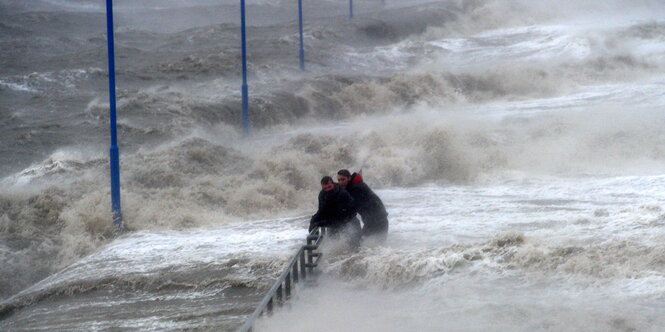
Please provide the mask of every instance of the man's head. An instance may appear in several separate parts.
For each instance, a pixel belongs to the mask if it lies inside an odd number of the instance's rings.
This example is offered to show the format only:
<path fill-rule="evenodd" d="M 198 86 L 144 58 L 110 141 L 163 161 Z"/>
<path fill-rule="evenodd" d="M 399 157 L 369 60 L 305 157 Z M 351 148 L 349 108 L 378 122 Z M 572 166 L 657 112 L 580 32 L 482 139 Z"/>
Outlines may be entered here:
<path fill-rule="evenodd" d="M 322 190 L 326 191 L 330 191 L 334 189 L 334 182 L 331 176 L 324 176 L 321 180 L 321 182 Z"/>
<path fill-rule="evenodd" d="M 348 184 L 351 177 L 351 176 L 350 172 L 346 169 L 342 169 L 337 172 L 337 176 L 338 182 L 341 187 L 346 188 Z"/>

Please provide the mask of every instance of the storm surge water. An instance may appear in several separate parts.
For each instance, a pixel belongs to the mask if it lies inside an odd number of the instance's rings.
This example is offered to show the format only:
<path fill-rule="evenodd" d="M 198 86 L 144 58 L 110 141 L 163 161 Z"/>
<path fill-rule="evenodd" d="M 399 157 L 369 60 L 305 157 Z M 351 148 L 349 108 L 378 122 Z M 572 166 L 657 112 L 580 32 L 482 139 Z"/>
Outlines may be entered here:
<path fill-rule="evenodd" d="M 0 1 L 0 318 L 0 330 L 234 330 L 253 309 L 305 236 L 308 219 L 317 207 L 318 180 L 343 168 L 362 169 L 366 181 L 382 197 L 389 214 L 391 235 L 385 244 L 365 243 L 356 253 L 326 254 L 318 287 L 300 290 L 290 308 L 258 323 L 261 331 L 406 331 L 659 331 L 664 325 L 665 245 L 665 113 L 665 19 L 665 5 L 657 1 L 580 1 L 562 4 L 554 1 L 356 1 L 355 18 L 349 21 L 346 1 L 305 2 L 307 72 L 298 71 L 296 4 L 289 0 L 248 1 L 251 136 L 244 139 L 240 133 L 239 10 L 237 1 L 116 1 L 116 53 L 123 212 L 128 232 L 115 237 L 111 222 L 107 151 L 108 112 L 104 7 L 88 0 Z"/>

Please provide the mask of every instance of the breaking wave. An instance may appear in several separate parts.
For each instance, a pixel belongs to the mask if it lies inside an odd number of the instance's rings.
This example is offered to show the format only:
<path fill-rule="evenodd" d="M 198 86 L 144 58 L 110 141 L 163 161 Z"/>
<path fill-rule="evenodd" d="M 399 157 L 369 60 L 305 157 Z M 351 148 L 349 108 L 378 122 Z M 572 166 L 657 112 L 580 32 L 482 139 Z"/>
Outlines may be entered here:
<path fill-rule="evenodd" d="M 362 167 L 369 182 L 373 187 L 410 186 L 432 182 L 468 183 L 487 176 L 499 176 L 503 172 L 516 172 L 573 176 L 590 172 L 617 174 L 649 173 L 655 171 L 665 158 L 665 135 L 659 125 L 663 115 L 650 110 L 636 111 L 627 116 L 625 112 L 605 109 L 594 112 L 560 112 L 528 117 L 507 117 L 501 120 L 484 120 L 454 113 L 442 113 L 427 109 L 384 117 L 368 117 L 331 131 L 335 135 L 319 134 L 296 134 L 284 136 L 266 131 L 272 141 L 267 146 L 240 150 L 232 148 L 237 132 L 229 127 L 217 127 L 218 131 L 136 151 L 123 158 L 122 171 L 124 213 L 129 229 L 183 229 L 232 220 L 271 217 L 314 209 L 319 177 L 342 168 Z M 62 267 L 93 251 L 112 237 L 107 182 L 107 163 L 105 157 L 93 156 L 87 159 L 77 155 L 58 154 L 5 180 L 0 200 L 4 212 L 1 225 L 3 234 L 13 240 L 8 243 L 12 249 L 42 261 L 48 271 Z M 10 274 L 28 267 L 32 262 L 12 253 Z M 216 139 L 226 132 L 231 139 L 225 143 Z M 51 260 L 46 252 L 54 253 L 59 259 Z"/>
<path fill-rule="evenodd" d="M 504 233 L 496 236 L 488 242 L 472 244 L 455 244 L 449 247 L 439 249 L 401 250 L 386 247 L 364 248 L 358 253 L 330 258 L 325 271 L 353 283 L 365 287 L 383 289 L 396 289 L 423 285 L 443 276 L 456 273 L 467 273 L 471 270 L 475 273 L 493 273 L 497 271 L 501 274 L 524 274 L 536 280 L 542 276 L 574 280 L 579 283 L 610 283 L 620 279 L 632 279 L 647 278 L 661 272 L 665 267 L 665 245 L 648 245 L 632 241 L 610 241 L 593 245 L 563 246 L 549 244 L 542 239 L 527 237 L 519 233 Z"/>

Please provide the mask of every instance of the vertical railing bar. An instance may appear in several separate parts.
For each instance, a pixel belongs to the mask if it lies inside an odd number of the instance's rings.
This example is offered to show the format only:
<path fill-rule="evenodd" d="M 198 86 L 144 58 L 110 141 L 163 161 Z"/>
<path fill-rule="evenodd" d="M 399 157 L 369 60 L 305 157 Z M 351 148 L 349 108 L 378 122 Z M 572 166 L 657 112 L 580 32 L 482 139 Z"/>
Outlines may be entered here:
<path fill-rule="evenodd" d="M 299 262 L 300 264 L 301 279 L 304 281 L 306 280 L 307 274 L 305 266 L 305 250 L 301 251 Z"/>
<path fill-rule="evenodd" d="M 307 262 L 308 264 L 312 264 L 313 263 L 312 250 L 308 250 L 307 253 Z M 312 274 L 313 270 L 313 268 L 312 267 L 308 267 L 308 273 Z"/>
<path fill-rule="evenodd" d="M 285 300 L 287 301 L 290 299 L 291 295 L 291 274 L 290 272 L 287 276 L 287 277 L 285 280 Z"/>
<path fill-rule="evenodd" d="M 282 285 L 280 285 L 277 290 L 276 296 L 277 304 L 280 307 L 282 307 L 283 303 L 283 289 Z"/>
<path fill-rule="evenodd" d="M 299 274 L 298 267 L 298 263 L 296 260 L 295 264 L 293 264 L 292 272 L 294 281 L 294 283 L 298 283 L 299 281 Z"/>

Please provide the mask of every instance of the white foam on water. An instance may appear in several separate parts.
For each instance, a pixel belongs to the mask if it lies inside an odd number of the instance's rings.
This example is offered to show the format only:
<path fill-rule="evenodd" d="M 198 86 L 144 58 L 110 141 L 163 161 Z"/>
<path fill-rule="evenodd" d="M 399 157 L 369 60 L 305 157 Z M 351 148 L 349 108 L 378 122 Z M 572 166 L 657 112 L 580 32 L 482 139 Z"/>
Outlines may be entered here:
<path fill-rule="evenodd" d="M 30 184 L 33 180 L 61 173 L 69 172 L 84 168 L 86 163 L 97 160 L 102 157 L 96 152 L 78 150 L 74 148 L 62 148 L 53 152 L 48 158 L 41 162 L 32 165 L 20 171 L 10 175 L 0 180 L 0 184 L 9 187 L 21 187 Z"/>
<path fill-rule="evenodd" d="M 472 66 L 481 63 L 494 63 L 502 61 L 513 61 L 519 59 L 524 61 L 558 59 L 562 57 L 577 59 L 585 58 L 591 54 L 590 46 L 588 40 L 575 35 L 570 35 L 569 28 L 562 26 L 529 26 L 525 27 L 495 30 L 464 38 L 446 38 L 428 42 L 429 45 L 445 51 L 445 61 L 458 65 Z"/>
<path fill-rule="evenodd" d="M 64 9 L 87 12 L 95 12 L 104 11 L 105 7 L 103 5 L 81 1 L 63 0 L 41 0 L 47 3 L 60 7 Z"/>
<path fill-rule="evenodd" d="M 2 80 L 0 80 L 0 87 L 6 87 L 13 90 L 23 92 L 36 92 L 38 91 L 25 84 L 24 84 L 9 82 Z"/>
<path fill-rule="evenodd" d="M 395 236 L 408 242 L 408 246 L 427 247 L 471 242 L 489 238 L 501 232 L 519 231 L 525 234 L 560 242 L 575 241 L 591 236 L 593 240 L 601 242 L 614 237 L 638 238 L 644 241 L 657 234 L 665 235 L 659 229 L 648 228 L 642 229 L 636 226 L 646 224 L 659 217 L 665 196 L 660 189 L 665 183 L 665 177 L 661 176 L 643 177 L 556 179 L 552 178 L 531 178 L 527 180 L 491 178 L 482 184 L 441 187 L 435 186 L 410 189 L 395 189 L 378 191 L 388 204 Z M 574 224 L 582 218 L 591 218 L 594 222 Z M 596 217 L 600 209 L 603 217 Z M 653 206 L 652 211 L 642 206 Z"/>

